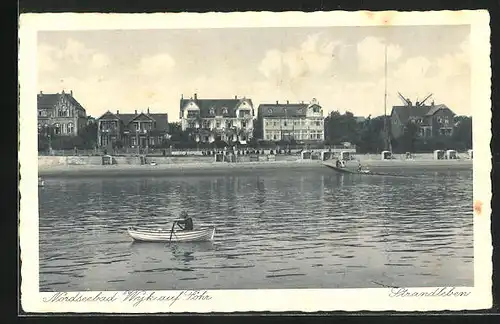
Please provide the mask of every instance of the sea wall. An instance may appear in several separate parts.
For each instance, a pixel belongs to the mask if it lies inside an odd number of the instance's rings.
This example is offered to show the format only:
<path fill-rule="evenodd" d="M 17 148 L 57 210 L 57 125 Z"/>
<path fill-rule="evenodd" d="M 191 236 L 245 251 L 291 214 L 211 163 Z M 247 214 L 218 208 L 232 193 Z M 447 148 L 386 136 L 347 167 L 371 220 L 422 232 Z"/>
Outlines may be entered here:
<path fill-rule="evenodd" d="M 46 168 L 39 168 L 38 175 L 47 178 L 67 177 L 76 178 L 86 177 L 143 176 L 178 176 L 191 175 L 200 176 L 215 175 L 254 174 L 255 171 L 264 172 L 290 171 L 296 169 L 305 170 L 312 169 L 325 168 L 320 161 L 285 161 L 263 162 L 247 162 L 235 163 L 221 162 L 174 164 L 159 164 L 155 166 L 149 165 L 77 165 L 59 165 Z"/>
<path fill-rule="evenodd" d="M 38 156 L 38 168 L 41 169 L 52 168 L 58 166 L 71 166 L 88 165 L 92 166 L 103 165 L 103 157 L 99 156 Z M 200 164 L 212 163 L 216 161 L 214 156 L 177 156 L 173 157 L 146 157 L 146 165 L 153 161 L 158 165 L 177 165 Z M 112 156 L 112 164 L 117 165 L 141 165 L 141 158 L 136 156 Z M 261 162 L 274 161 L 295 161 L 300 158 L 296 155 L 278 155 L 274 156 L 260 155 L 254 158 Z M 236 156 L 237 162 L 253 162 L 252 158 L 248 155 L 243 156 Z"/>

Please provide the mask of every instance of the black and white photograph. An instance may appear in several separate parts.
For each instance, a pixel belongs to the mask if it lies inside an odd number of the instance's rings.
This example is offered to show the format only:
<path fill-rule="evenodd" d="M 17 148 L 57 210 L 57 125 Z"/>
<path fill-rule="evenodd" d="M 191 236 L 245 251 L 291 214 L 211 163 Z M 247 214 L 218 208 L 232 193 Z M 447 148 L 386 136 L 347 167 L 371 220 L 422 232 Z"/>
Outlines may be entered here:
<path fill-rule="evenodd" d="M 491 304 L 490 169 L 490 81 L 488 13 L 468 10 L 458 18 L 447 13 L 268 13 L 119 15 L 49 14 L 21 16 L 20 85 L 20 148 L 21 197 L 20 226 L 24 307 L 37 311 L 113 312 L 279 310 L 404 310 L 484 308 Z"/>

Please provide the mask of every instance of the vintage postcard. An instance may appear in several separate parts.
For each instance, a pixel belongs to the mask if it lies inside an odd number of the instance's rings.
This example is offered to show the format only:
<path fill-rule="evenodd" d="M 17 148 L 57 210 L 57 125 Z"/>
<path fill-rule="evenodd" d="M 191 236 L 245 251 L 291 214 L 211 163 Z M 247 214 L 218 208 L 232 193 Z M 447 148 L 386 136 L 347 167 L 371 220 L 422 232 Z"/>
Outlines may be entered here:
<path fill-rule="evenodd" d="M 265 311 L 279 312 L 354 311 L 424 311 L 486 309 L 492 306 L 490 142 L 491 132 L 489 13 L 485 11 L 435 12 L 291 12 L 112 14 L 24 14 L 20 16 L 19 50 L 20 114 L 20 193 L 21 301 L 24 312 L 163 313 L 195 313 Z"/>

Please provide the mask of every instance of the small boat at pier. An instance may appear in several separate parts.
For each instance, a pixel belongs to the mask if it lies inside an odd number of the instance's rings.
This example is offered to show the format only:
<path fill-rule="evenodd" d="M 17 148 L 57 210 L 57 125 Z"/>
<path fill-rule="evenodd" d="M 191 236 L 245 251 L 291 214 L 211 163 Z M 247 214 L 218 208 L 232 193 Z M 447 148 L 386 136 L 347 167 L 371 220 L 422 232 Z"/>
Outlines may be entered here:
<path fill-rule="evenodd" d="M 191 230 L 177 230 L 174 228 L 175 224 L 171 229 L 165 229 L 159 228 L 155 229 L 144 227 L 130 227 L 127 229 L 128 233 L 135 241 L 142 242 L 200 242 L 213 241 L 215 234 L 215 227 L 208 227 Z"/>

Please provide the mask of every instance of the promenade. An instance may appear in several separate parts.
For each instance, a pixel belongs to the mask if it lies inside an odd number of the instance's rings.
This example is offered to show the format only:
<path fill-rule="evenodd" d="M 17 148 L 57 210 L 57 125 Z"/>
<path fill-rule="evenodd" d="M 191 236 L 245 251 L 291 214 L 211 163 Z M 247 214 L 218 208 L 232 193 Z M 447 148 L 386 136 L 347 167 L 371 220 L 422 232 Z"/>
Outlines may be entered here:
<path fill-rule="evenodd" d="M 269 161 L 267 156 L 261 156 L 261 161 L 238 160 L 234 162 L 215 162 L 213 157 L 199 156 L 171 157 L 160 157 L 148 158 L 149 163 L 143 164 L 138 163 L 135 157 L 118 157 L 118 163 L 110 165 L 101 165 L 102 157 L 96 156 L 63 157 L 51 156 L 39 156 L 38 170 L 39 176 L 50 177 L 68 177 L 117 176 L 167 176 L 190 175 L 213 175 L 251 173 L 257 170 L 262 171 L 284 169 L 307 169 L 324 168 L 322 160 L 302 160 L 298 155 L 276 155 Z M 431 154 L 415 155 L 413 159 L 405 159 L 396 155 L 393 160 L 383 160 L 377 155 L 356 155 L 356 158 L 363 167 L 369 168 L 373 171 L 387 169 L 427 169 L 438 170 L 442 169 L 465 170 L 472 170 L 473 164 L 472 160 L 462 157 L 455 160 L 434 160 Z M 154 165 L 149 164 L 154 161 Z"/>

